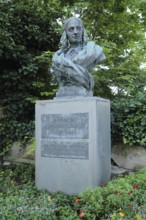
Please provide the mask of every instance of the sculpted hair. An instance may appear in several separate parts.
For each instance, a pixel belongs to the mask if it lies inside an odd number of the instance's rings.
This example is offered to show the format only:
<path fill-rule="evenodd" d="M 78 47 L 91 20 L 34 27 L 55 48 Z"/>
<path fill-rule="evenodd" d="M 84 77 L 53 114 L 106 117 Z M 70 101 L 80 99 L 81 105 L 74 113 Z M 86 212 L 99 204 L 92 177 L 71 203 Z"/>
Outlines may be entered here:
<path fill-rule="evenodd" d="M 66 31 L 68 26 L 70 22 L 70 21 L 75 20 L 76 20 L 81 24 L 82 28 L 82 42 L 81 42 L 83 46 L 87 44 L 88 40 L 87 34 L 82 22 L 81 19 L 80 19 L 76 17 L 72 17 L 67 20 L 66 21 L 64 25 L 64 29 L 63 33 L 61 37 L 60 43 L 60 47 L 61 51 L 66 52 L 68 49 L 70 45 Z"/>

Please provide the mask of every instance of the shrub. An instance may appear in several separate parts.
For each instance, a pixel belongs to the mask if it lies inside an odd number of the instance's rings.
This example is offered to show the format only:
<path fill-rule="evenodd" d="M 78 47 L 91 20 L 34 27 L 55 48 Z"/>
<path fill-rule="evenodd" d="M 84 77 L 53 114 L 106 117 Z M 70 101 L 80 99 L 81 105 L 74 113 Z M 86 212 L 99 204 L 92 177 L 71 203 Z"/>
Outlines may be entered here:
<path fill-rule="evenodd" d="M 43 99 L 53 97 L 53 88 L 51 84 L 51 74 L 48 70 L 51 60 L 52 52 L 57 50 L 57 47 L 60 37 L 56 20 L 61 16 L 61 12 L 57 10 L 57 5 L 55 10 L 54 6 L 46 5 L 45 9 L 39 6 L 36 0 L 14 0 L 10 1 L 0 1 L 0 24 L 1 28 L 0 37 L 0 61 L 1 65 L 0 88 L 0 103 L 5 109 L 4 113 L 5 117 L 0 120 L 0 146 L 1 150 L 11 144 L 11 142 L 19 140 L 25 142 L 29 140 L 34 134 L 34 104 L 36 99 Z M 43 51 L 49 51 L 44 56 Z"/>
<path fill-rule="evenodd" d="M 22 165 L 18 166 L 14 165 L 10 167 L 2 166 L 0 168 L 0 207 L 0 219 L 26 219 L 30 220 L 32 219 L 69 220 L 85 219 L 114 220 L 125 220 L 129 219 L 141 220 L 146 219 L 146 169 L 143 169 L 136 173 L 131 174 L 125 177 L 120 177 L 111 181 L 106 185 L 102 185 L 93 189 L 89 189 L 77 195 L 67 195 L 61 192 L 58 192 L 51 194 L 45 190 L 37 190 L 34 184 L 34 166 Z"/>
<path fill-rule="evenodd" d="M 113 143 L 123 143 L 126 145 L 140 145 L 146 147 L 146 135 L 145 137 L 146 131 L 146 93 L 141 91 L 140 91 L 136 93 L 136 94 L 128 96 L 115 98 L 112 102 L 112 137 Z"/>

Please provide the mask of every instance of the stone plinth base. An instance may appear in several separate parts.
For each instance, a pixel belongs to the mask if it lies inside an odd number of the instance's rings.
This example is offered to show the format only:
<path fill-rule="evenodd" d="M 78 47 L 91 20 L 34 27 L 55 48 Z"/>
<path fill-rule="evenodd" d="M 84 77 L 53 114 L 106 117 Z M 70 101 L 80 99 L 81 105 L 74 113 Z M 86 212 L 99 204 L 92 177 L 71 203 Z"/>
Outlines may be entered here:
<path fill-rule="evenodd" d="M 74 85 L 72 86 L 60 86 L 58 92 L 57 90 L 56 97 L 54 99 L 63 98 L 67 99 L 65 98 L 81 97 L 93 97 L 93 92 L 91 91 L 89 91 L 83 87 Z"/>
<path fill-rule="evenodd" d="M 60 191 L 70 194 L 74 194 L 79 193 L 90 187 L 95 187 L 100 184 L 105 184 L 110 180 L 111 170 L 111 155 L 110 132 L 110 102 L 107 100 L 95 97 L 88 98 L 64 99 L 44 101 L 38 101 L 36 104 L 36 186 L 41 189 L 46 189 L 51 192 Z"/>

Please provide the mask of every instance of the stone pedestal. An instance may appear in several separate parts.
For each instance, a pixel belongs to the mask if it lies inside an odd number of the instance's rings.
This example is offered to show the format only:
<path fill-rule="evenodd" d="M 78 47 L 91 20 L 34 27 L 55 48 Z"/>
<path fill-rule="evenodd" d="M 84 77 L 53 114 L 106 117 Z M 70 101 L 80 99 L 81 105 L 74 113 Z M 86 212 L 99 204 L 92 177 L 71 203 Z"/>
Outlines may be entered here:
<path fill-rule="evenodd" d="M 51 192 L 60 191 L 70 194 L 75 194 L 81 192 L 90 187 L 95 187 L 100 184 L 105 184 L 110 180 L 111 170 L 111 154 L 110 131 L 110 102 L 104 99 L 95 97 L 91 97 L 87 98 L 61 99 L 42 101 L 38 101 L 36 104 L 36 186 L 41 189 L 46 189 Z"/>

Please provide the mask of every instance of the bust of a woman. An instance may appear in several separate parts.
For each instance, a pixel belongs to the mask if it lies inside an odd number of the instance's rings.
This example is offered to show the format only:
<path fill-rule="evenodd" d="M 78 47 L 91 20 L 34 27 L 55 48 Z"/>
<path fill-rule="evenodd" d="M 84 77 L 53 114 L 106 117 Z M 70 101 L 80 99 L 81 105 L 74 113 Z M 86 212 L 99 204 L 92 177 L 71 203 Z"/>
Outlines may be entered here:
<path fill-rule="evenodd" d="M 56 96 L 59 97 L 69 97 L 84 96 L 84 97 L 93 95 L 92 91 L 94 84 L 93 78 L 90 73 L 93 67 L 100 62 L 106 58 L 102 51 L 102 48 L 94 43 L 93 41 L 87 41 L 87 35 L 82 23 L 80 19 L 76 17 L 70 17 L 66 22 L 64 26 L 64 31 L 61 40 L 61 48 L 54 54 L 52 62 L 52 67 L 53 73 L 55 77 L 56 82 L 59 83 L 59 89 Z"/>

